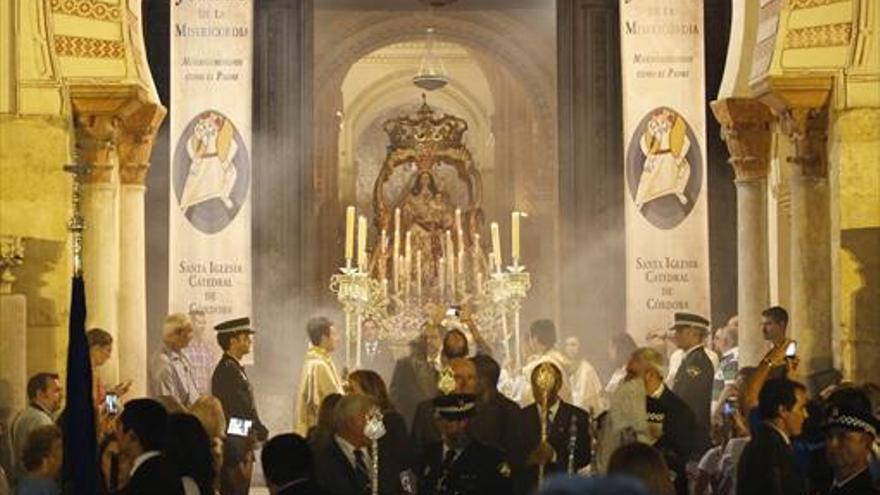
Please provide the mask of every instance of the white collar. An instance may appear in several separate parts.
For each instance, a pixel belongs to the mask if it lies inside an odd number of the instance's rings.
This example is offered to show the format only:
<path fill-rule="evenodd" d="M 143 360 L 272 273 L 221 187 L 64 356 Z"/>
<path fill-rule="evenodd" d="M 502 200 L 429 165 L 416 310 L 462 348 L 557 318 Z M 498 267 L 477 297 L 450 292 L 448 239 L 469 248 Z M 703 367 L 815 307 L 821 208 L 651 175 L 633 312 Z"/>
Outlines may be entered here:
<path fill-rule="evenodd" d="M 649 397 L 656 399 L 659 399 L 662 395 L 665 389 L 665 385 L 661 382 L 659 386 L 653 393 L 649 394 Z"/>
<path fill-rule="evenodd" d="M 556 415 L 560 406 L 561 400 L 557 399 L 553 405 L 549 407 L 549 418 L 551 422 L 552 422 Z M 537 404 L 537 408 L 539 413 L 540 418 L 540 414 L 543 412 L 540 404 Z"/>
<path fill-rule="evenodd" d="M 841 487 L 845 485 L 866 471 L 868 468 L 866 465 L 866 467 L 844 479 L 839 481 L 835 478 L 833 482 L 832 487 L 837 488 Z"/>
<path fill-rule="evenodd" d="M 369 466 L 371 461 L 370 454 L 367 448 L 363 448 L 359 449 L 340 436 L 338 435 L 334 435 L 335 440 L 352 467 L 356 467 L 356 458 L 355 451 L 360 450 L 363 452 L 366 464 Z"/>
<path fill-rule="evenodd" d="M 788 435 L 781 429 L 770 421 L 765 421 L 765 423 L 779 434 L 787 445 L 791 445 L 791 441 Z"/>
<path fill-rule="evenodd" d="M 139 455 L 134 461 L 131 468 L 129 476 L 133 476 L 139 467 L 148 460 L 152 458 L 157 457 L 161 455 L 160 451 L 152 450 L 151 451 L 147 451 Z"/>
<path fill-rule="evenodd" d="M 731 356 L 734 358 L 738 358 L 738 347 L 733 347 L 723 353 L 722 357 L 726 357 Z"/>

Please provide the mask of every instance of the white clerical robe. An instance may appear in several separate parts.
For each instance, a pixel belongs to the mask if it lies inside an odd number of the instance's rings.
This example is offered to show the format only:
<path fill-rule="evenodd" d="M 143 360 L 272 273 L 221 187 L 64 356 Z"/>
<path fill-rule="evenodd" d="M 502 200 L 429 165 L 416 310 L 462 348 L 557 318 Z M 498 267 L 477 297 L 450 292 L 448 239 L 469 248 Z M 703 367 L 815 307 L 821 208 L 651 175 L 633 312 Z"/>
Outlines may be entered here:
<path fill-rule="evenodd" d="M 590 363 L 585 360 L 581 360 L 575 372 L 571 375 L 570 380 L 572 391 L 572 403 L 577 406 L 585 410 L 590 412 L 592 417 L 595 417 L 607 409 L 607 402 L 603 394 L 603 387 L 596 371 Z"/>
<path fill-rule="evenodd" d="M 312 346 L 306 353 L 300 380 L 299 391 L 296 397 L 296 402 L 294 420 L 294 432 L 305 437 L 311 427 L 317 425 L 319 407 L 325 397 L 334 393 L 343 394 L 342 383 L 331 356 L 324 350 L 319 347 Z"/>

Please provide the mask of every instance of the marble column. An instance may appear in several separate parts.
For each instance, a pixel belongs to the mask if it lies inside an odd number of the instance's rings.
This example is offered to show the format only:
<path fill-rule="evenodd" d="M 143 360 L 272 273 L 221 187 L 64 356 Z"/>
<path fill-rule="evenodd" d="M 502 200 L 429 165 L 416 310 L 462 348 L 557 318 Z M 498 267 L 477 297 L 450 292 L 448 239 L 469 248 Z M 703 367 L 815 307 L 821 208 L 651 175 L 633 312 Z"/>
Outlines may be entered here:
<path fill-rule="evenodd" d="M 734 167 L 737 196 L 737 263 L 738 271 L 737 302 L 739 326 L 739 366 L 755 366 L 762 357 L 766 348 L 760 327 L 761 311 L 769 306 L 768 236 L 767 223 L 767 185 L 770 155 L 772 115 L 769 108 L 757 100 L 746 98 L 726 98 L 712 103 L 711 107 L 721 127 L 721 133 L 730 153 L 729 163 Z"/>
<path fill-rule="evenodd" d="M 132 380 L 131 397 L 137 397 L 147 395 L 147 337 L 146 304 L 145 219 L 144 196 L 146 188 L 144 182 L 149 166 L 149 156 L 153 143 L 153 134 L 144 135 L 137 133 L 133 135 L 127 133 L 121 140 L 120 153 L 120 195 L 119 208 L 120 222 L 119 277 L 119 325 L 121 330 L 118 334 L 117 352 L 125 358 L 119 361 L 119 380 Z"/>
<path fill-rule="evenodd" d="M 790 335 L 798 341 L 801 375 L 806 379 L 813 373 L 833 368 L 832 332 L 831 275 L 830 194 L 826 146 L 828 118 L 827 107 L 792 107 L 780 114 L 780 121 L 783 131 L 791 140 L 795 152 L 789 159 L 793 166 L 790 185 L 791 203 L 791 286 Z"/>
<path fill-rule="evenodd" d="M 77 147 L 80 161 L 92 167 L 84 185 L 82 209 L 86 224 L 83 239 L 83 278 L 85 283 L 87 312 L 86 328 L 99 327 L 109 332 L 118 341 L 118 279 L 119 228 L 117 186 L 118 177 L 116 171 L 118 163 L 117 143 L 121 120 L 113 115 L 79 114 L 75 120 Z M 119 349 L 113 352 L 110 359 L 102 368 L 102 378 L 105 384 L 115 384 L 118 380 Z"/>

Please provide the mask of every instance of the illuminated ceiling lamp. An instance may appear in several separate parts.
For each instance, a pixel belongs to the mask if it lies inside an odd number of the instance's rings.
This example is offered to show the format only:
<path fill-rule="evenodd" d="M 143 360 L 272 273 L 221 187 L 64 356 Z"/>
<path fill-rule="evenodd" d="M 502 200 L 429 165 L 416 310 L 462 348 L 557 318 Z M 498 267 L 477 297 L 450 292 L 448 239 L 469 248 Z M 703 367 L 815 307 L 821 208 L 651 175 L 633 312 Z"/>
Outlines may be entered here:
<path fill-rule="evenodd" d="M 413 84 L 418 87 L 424 90 L 431 91 L 443 88 L 448 82 L 448 74 L 442 61 L 433 51 L 434 27 L 429 27 L 426 32 L 426 51 L 421 60 L 418 72 L 413 78 Z"/>

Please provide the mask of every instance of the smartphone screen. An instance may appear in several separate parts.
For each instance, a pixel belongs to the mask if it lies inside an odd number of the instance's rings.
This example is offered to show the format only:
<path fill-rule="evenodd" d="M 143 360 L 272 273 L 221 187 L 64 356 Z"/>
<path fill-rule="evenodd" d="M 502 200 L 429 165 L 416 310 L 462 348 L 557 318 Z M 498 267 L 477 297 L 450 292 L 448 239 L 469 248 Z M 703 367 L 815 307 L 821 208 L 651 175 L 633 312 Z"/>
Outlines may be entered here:
<path fill-rule="evenodd" d="M 105 407 L 108 414 L 114 415 L 118 413 L 118 396 L 114 393 L 107 393 L 105 397 Z"/>
<path fill-rule="evenodd" d="M 796 356 L 797 349 L 797 345 L 794 341 L 790 343 L 786 349 L 785 354 L 786 357 L 791 358 Z"/>
<path fill-rule="evenodd" d="M 227 430 L 228 435 L 244 436 L 245 437 L 249 435 L 252 425 L 252 421 L 247 419 L 232 417 L 229 422 Z"/>

